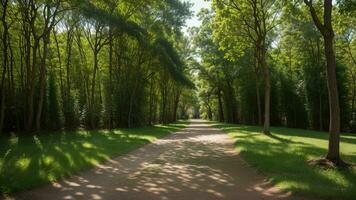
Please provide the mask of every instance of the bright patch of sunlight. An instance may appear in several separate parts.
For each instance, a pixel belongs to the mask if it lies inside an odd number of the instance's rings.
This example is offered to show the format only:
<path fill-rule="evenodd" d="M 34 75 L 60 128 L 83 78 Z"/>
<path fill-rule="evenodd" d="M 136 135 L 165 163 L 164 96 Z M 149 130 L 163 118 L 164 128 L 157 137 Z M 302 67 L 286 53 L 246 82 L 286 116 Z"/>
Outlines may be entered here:
<path fill-rule="evenodd" d="M 98 165 L 100 163 L 99 160 L 98 160 L 94 158 L 87 157 L 86 159 L 85 157 L 85 160 L 86 162 L 91 164 L 92 165 Z"/>
<path fill-rule="evenodd" d="M 10 140 L 10 144 L 13 145 L 17 145 L 18 143 L 18 139 L 20 138 L 16 137 L 12 137 Z"/>
<path fill-rule="evenodd" d="M 114 133 L 117 134 L 123 134 L 123 131 L 121 130 L 115 130 Z"/>
<path fill-rule="evenodd" d="M 56 180 L 56 176 L 54 174 L 50 173 L 47 175 L 48 180 L 51 181 L 55 181 Z"/>
<path fill-rule="evenodd" d="M 61 148 L 59 146 L 55 146 L 54 149 L 58 151 L 61 151 Z"/>
<path fill-rule="evenodd" d="M 54 181 L 56 180 L 56 178 L 55 174 L 46 170 L 41 170 L 38 172 L 39 176 L 40 177 L 45 180 Z"/>
<path fill-rule="evenodd" d="M 310 186 L 309 185 L 299 181 L 293 180 L 287 180 L 279 182 L 276 186 L 281 189 L 298 188 L 305 190 L 310 190 Z"/>
<path fill-rule="evenodd" d="M 23 170 L 23 171 L 27 169 L 28 168 L 31 161 L 31 159 L 29 158 L 22 158 L 18 160 L 17 160 L 15 164 L 15 166 L 21 170 Z"/>
<path fill-rule="evenodd" d="M 45 156 L 43 159 L 43 163 L 46 165 L 50 165 L 54 162 L 54 158 L 51 156 Z"/>
<path fill-rule="evenodd" d="M 145 139 L 151 142 L 157 139 L 157 137 L 153 136 L 142 136 L 136 135 L 136 137 L 141 139 Z"/>
<path fill-rule="evenodd" d="M 81 145 L 85 148 L 86 148 L 90 149 L 94 147 L 93 146 L 91 143 L 85 142 Z"/>
<path fill-rule="evenodd" d="M 41 149 L 43 149 L 43 146 L 41 142 L 37 136 L 34 136 L 34 140 L 37 146 Z"/>
<path fill-rule="evenodd" d="M 322 178 L 327 179 L 337 184 L 339 188 L 340 187 L 347 187 L 351 184 L 341 175 L 339 171 L 335 170 L 330 170 L 330 169 L 328 170 L 317 170 L 321 177 L 324 177 Z"/>
<path fill-rule="evenodd" d="M 74 162 L 72 158 L 71 152 L 67 152 L 65 153 L 64 154 L 64 155 L 67 159 L 71 167 L 72 166 L 74 165 Z"/>
<path fill-rule="evenodd" d="M 90 137 L 91 133 L 91 132 L 84 130 L 79 130 L 81 131 L 77 131 L 78 135 L 86 137 Z"/>

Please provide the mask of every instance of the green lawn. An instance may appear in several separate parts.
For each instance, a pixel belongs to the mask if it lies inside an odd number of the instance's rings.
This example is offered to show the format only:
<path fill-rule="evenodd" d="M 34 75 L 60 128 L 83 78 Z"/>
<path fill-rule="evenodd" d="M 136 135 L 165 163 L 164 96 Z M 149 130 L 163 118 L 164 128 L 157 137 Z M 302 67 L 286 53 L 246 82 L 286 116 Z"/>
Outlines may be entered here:
<path fill-rule="evenodd" d="M 318 197 L 324 199 L 345 199 L 354 200 L 356 197 L 356 170 L 348 171 L 342 171 L 334 169 L 324 169 L 308 166 L 307 160 L 324 156 L 326 154 L 328 133 L 305 130 L 282 128 L 271 128 L 273 136 L 268 136 L 261 134 L 262 127 L 238 125 L 212 123 L 215 127 L 220 128 L 226 132 L 236 140 L 236 148 L 241 154 L 246 161 L 260 172 L 268 176 L 272 182 L 276 184 L 280 189 L 291 191 L 294 193 L 306 196 Z M 356 163 L 356 135 L 347 134 L 342 136 L 341 150 L 343 159 L 349 162 Z"/>
<path fill-rule="evenodd" d="M 186 126 L 187 122 L 181 122 L 164 126 L 162 125 L 147 128 L 125 129 L 110 131 L 85 131 L 44 133 L 34 136 L 24 136 L 8 138 L 0 137 L 0 193 L 11 193 L 33 188 L 70 175 L 109 159 L 115 156 L 121 155 L 167 135 Z"/>

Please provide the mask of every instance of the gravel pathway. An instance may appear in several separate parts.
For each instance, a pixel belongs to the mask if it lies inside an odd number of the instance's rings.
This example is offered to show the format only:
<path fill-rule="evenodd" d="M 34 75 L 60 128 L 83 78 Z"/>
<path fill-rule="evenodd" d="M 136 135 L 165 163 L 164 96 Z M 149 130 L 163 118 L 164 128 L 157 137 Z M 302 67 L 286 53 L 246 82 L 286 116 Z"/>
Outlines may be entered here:
<path fill-rule="evenodd" d="M 220 199 L 253 200 L 265 199 L 269 200 L 284 199 L 293 199 L 298 200 L 302 199 L 280 191 L 267 182 L 264 177 L 260 175 L 252 168 L 247 165 L 233 148 L 235 142 L 221 131 L 211 127 L 206 121 L 194 120 L 187 128 L 123 156 L 118 157 L 94 168 L 62 181 L 36 189 L 18 194 L 12 199 L 44 200 L 87 199 L 104 199 L 127 200 L 131 199 L 146 200 L 167 200 L 171 199 L 192 200 L 215 200 Z"/>

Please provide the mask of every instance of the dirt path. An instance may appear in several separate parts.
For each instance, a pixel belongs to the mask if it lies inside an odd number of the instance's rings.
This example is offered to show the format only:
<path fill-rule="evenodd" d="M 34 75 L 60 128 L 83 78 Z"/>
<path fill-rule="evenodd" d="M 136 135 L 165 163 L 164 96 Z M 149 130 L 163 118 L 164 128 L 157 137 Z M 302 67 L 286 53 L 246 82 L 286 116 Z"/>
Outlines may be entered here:
<path fill-rule="evenodd" d="M 95 168 L 63 181 L 47 186 L 19 194 L 14 199 L 48 200 L 79 199 L 113 199 L 117 200 L 140 199 L 144 200 L 169 199 L 193 200 L 198 199 L 206 200 L 211 199 L 236 199 L 240 200 L 279 199 L 301 199 L 282 192 L 265 182 L 264 178 L 258 174 L 241 159 L 233 149 L 233 141 L 227 135 L 216 129 L 210 127 L 203 121 L 193 121 L 189 127 L 179 132 L 150 144 L 127 155 L 116 158 Z"/>

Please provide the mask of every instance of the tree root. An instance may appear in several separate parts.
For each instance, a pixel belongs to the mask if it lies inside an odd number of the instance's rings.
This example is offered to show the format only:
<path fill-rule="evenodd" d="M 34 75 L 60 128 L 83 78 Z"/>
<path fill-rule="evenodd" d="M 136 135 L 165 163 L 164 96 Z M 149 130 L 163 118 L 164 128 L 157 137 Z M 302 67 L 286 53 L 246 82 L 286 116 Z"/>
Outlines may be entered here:
<path fill-rule="evenodd" d="M 327 169 L 333 169 L 348 170 L 352 170 L 354 167 L 356 170 L 356 165 L 354 164 L 348 163 L 340 159 L 336 160 L 332 160 L 325 158 L 321 158 L 317 159 L 313 159 L 306 162 L 311 166 L 315 167 L 319 167 Z"/>

